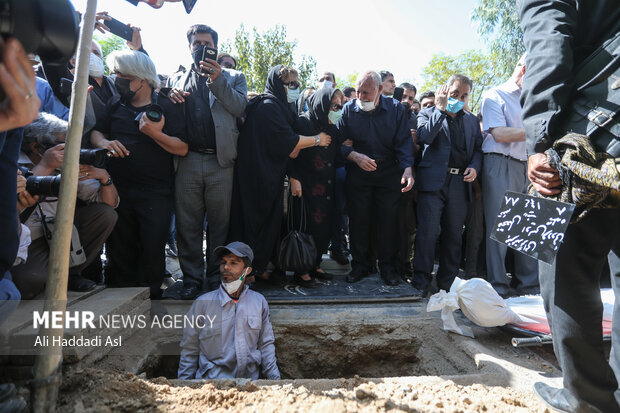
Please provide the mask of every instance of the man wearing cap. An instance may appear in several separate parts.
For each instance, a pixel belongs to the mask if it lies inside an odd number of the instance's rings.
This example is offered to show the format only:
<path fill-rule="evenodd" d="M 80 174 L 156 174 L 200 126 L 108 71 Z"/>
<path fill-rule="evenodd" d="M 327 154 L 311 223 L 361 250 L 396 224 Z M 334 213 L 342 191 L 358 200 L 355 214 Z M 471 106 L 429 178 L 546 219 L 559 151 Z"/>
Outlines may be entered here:
<path fill-rule="evenodd" d="M 186 322 L 181 346 L 181 355 L 178 373 L 178 379 L 188 379 L 245 378 L 258 379 L 260 372 L 266 379 L 280 379 L 280 375 L 276 362 L 273 330 L 269 318 L 268 304 L 263 296 L 244 285 L 245 278 L 252 270 L 253 251 L 249 246 L 241 242 L 232 242 L 225 246 L 218 246 L 213 253 L 220 261 L 221 285 L 219 289 L 205 294 L 196 299 L 187 315 L 187 319 L 198 321 L 192 325 Z"/>

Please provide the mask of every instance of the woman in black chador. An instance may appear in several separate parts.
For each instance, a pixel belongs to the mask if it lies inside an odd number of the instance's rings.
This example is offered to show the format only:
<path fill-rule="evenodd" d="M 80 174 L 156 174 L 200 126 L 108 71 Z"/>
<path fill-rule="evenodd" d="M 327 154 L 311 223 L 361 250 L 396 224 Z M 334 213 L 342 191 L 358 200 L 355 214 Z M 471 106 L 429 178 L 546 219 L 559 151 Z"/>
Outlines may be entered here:
<path fill-rule="evenodd" d="M 238 144 L 238 156 L 235 167 L 229 240 L 246 242 L 254 251 L 253 271 L 247 282 L 252 282 L 253 275 L 267 280 L 270 276 L 266 271 L 268 263 L 276 254 L 280 237 L 281 223 L 283 211 L 283 183 L 290 155 L 296 155 L 300 149 L 316 146 L 328 146 L 332 140 L 325 132 L 314 136 L 301 136 L 292 129 L 296 116 L 289 103 L 295 102 L 299 96 L 298 72 L 289 67 L 278 65 L 269 70 L 265 92 L 251 100 L 246 109 L 246 119 L 242 129 Z"/>
<path fill-rule="evenodd" d="M 334 202 L 335 164 L 342 142 L 336 125 L 341 116 L 344 95 L 340 90 L 331 88 L 322 88 L 308 99 L 308 110 L 296 120 L 294 127 L 300 134 L 309 135 L 325 132 L 333 138 L 330 145 L 324 148 L 312 148 L 301 151 L 297 158 L 291 161 L 289 171 L 291 192 L 293 196 L 300 197 L 305 207 L 306 232 L 313 236 L 317 248 L 316 267 L 308 274 L 295 274 L 295 280 L 303 286 L 310 286 L 314 283 L 312 278 L 331 279 L 331 275 L 324 272 L 320 267 L 322 254 L 327 251 L 331 237 Z M 301 208 L 297 199 L 293 204 L 293 210 L 301 213 Z"/>

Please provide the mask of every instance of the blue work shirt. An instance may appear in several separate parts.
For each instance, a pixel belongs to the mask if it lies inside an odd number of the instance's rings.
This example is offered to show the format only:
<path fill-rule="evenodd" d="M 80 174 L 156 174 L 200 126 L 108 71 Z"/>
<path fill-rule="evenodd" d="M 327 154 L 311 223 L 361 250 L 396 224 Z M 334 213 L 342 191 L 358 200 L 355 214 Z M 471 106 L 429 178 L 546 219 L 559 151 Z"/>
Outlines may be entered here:
<path fill-rule="evenodd" d="M 196 320 L 198 315 L 208 316 L 213 320 L 213 328 L 185 327 L 181 344 L 181 354 L 178 372 L 178 379 L 249 378 L 255 380 L 259 378 L 259 368 L 267 379 L 280 379 L 280 375 L 276 362 L 273 330 L 269 318 L 269 310 L 267 302 L 261 294 L 251 290 L 246 285 L 236 303 L 221 286 L 216 290 L 205 294 L 196 299 L 186 316 Z"/>
<path fill-rule="evenodd" d="M 342 117 L 337 125 L 342 134 L 344 140 L 351 139 L 353 143 L 352 147 L 342 146 L 341 150 L 345 160 L 352 151 L 366 155 L 375 160 L 387 161 L 396 160 L 401 168 L 412 167 L 414 163 L 412 138 L 409 126 L 409 120 L 404 106 L 391 97 L 381 96 L 377 106 L 373 111 L 365 112 L 360 109 L 355 98 L 344 105 Z"/>
<path fill-rule="evenodd" d="M 68 120 L 69 112 L 69 108 L 63 105 L 54 94 L 51 87 L 47 81 L 39 77 L 35 77 L 36 81 L 36 92 L 41 102 L 39 112 L 43 112 L 50 113 L 64 120 Z"/>

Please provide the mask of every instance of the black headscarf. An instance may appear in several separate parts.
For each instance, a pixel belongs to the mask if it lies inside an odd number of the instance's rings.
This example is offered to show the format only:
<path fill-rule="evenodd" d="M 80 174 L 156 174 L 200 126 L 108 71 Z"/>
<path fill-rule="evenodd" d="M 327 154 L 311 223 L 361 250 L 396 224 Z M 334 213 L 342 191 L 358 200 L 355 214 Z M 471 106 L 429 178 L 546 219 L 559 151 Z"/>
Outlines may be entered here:
<path fill-rule="evenodd" d="M 285 85 L 279 75 L 281 69 L 284 65 L 278 65 L 270 68 L 267 78 L 265 91 L 261 94 L 250 100 L 246 109 L 246 114 L 253 110 L 257 104 L 266 99 L 270 99 L 276 102 L 282 109 L 285 114 L 289 124 L 292 125 L 294 121 L 294 117 L 287 100 L 287 95 L 284 89 Z"/>
<path fill-rule="evenodd" d="M 321 130 L 325 130 L 329 124 L 328 116 L 330 111 L 333 97 L 338 89 L 324 87 L 320 89 L 310 97 L 308 101 L 309 112 L 309 117 L 314 124 Z"/>

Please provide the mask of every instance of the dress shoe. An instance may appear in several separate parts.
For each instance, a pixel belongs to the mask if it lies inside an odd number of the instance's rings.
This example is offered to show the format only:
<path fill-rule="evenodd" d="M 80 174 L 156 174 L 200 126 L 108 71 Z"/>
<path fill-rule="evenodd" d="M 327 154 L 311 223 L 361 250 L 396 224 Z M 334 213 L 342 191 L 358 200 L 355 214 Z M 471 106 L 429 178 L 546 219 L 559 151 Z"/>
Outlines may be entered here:
<path fill-rule="evenodd" d="M 344 266 L 349 264 L 349 260 L 342 249 L 339 248 L 337 249 L 330 250 L 330 258 L 337 262 L 340 265 Z"/>
<path fill-rule="evenodd" d="M 199 294 L 200 293 L 200 289 L 198 286 L 190 284 L 191 285 L 183 286 L 183 287 L 180 292 L 179 295 L 182 300 L 192 300 L 196 298 Z"/>
<path fill-rule="evenodd" d="M 314 278 L 325 280 L 332 280 L 333 278 L 333 274 L 325 272 L 322 272 L 315 269 L 315 270 L 310 271 L 310 275 L 313 279 Z"/>
<path fill-rule="evenodd" d="M 315 286 L 315 280 L 311 278 L 308 280 L 301 278 L 301 275 L 296 273 L 293 277 L 295 282 L 301 287 L 310 288 Z"/>
<path fill-rule="evenodd" d="M 372 263 L 371 264 L 368 271 L 369 274 L 375 274 L 379 273 L 379 271 L 376 262 Z"/>
<path fill-rule="evenodd" d="M 393 272 L 389 270 L 385 271 L 382 271 L 381 276 L 385 284 L 389 286 L 395 286 L 399 284 L 399 277 Z"/>
<path fill-rule="evenodd" d="M 573 406 L 576 402 L 571 403 L 568 399 L 575 399 L 566 389 L 558 389 L 541 382 L 535 382 L 533 388 L 535 393 L 542 401 L 550 407 L 560 412 L 571 412 L 576 410 Z"/>
<path fill-rule="evenodd" d="M 68 281 L 68 289 L 71 291 L 82 292 L 86 292 L 94 289 L 97 284 L 93 281 L 87 279 L 79 275 L 70 275 Z"/>
<path fill-rule="evenodd" d="M 368 272 L 363 270 L 359 268 L 353 268 L 346 277 L 346 281 L 349 283 L 354 283 L 359 281 L 368 276 Z"/>

